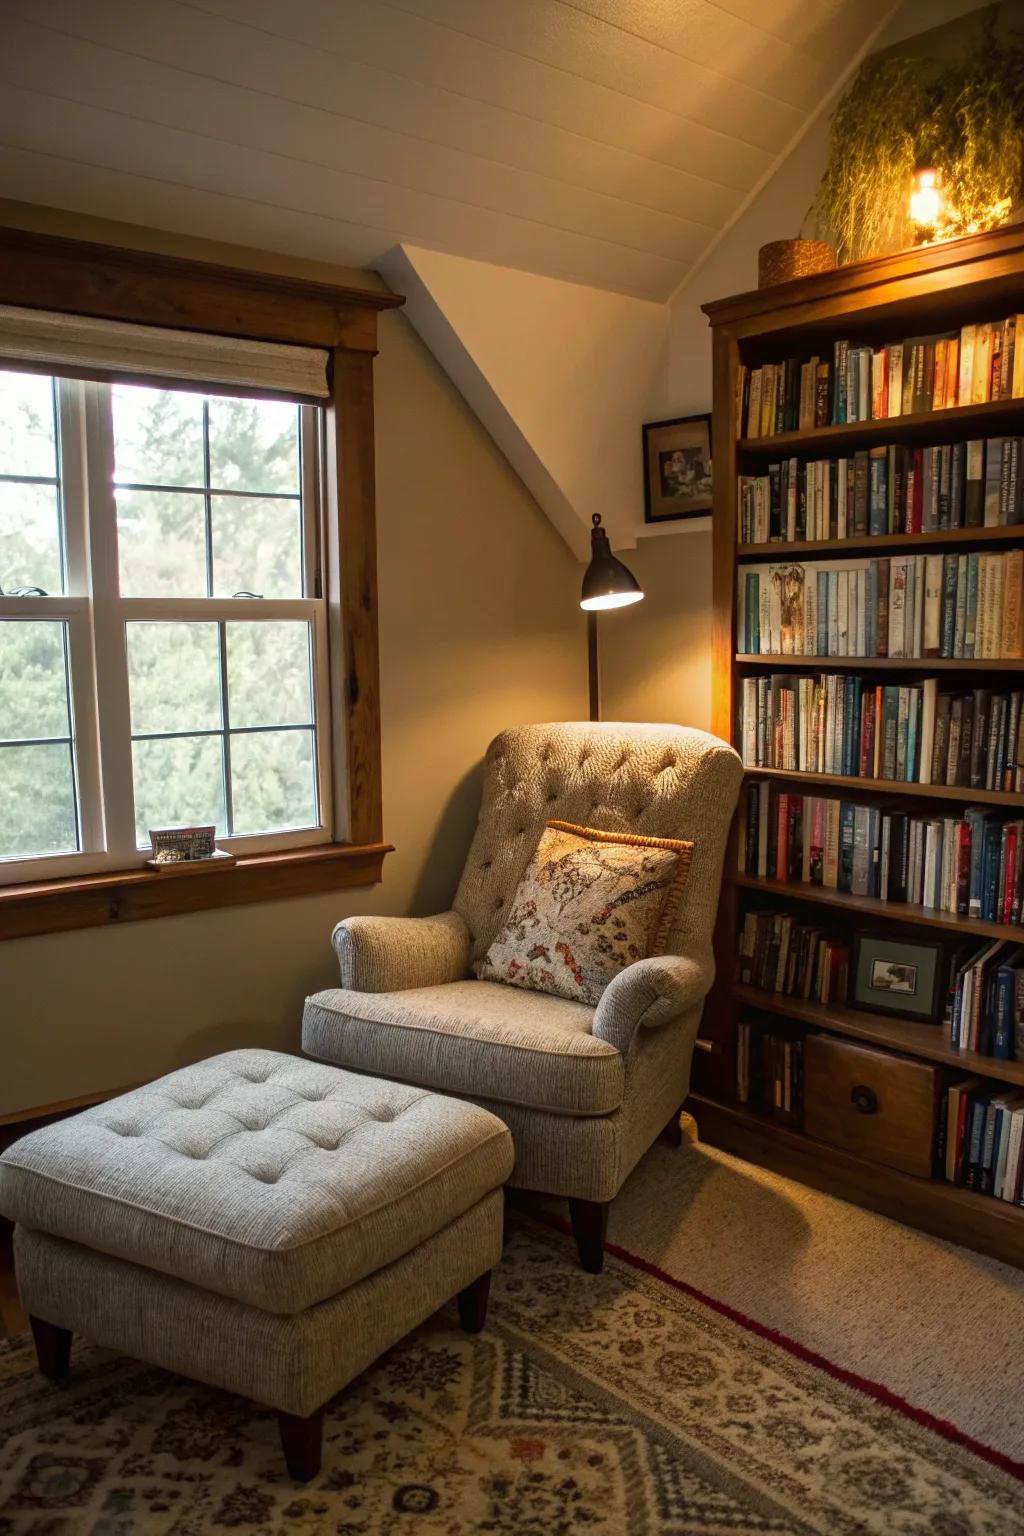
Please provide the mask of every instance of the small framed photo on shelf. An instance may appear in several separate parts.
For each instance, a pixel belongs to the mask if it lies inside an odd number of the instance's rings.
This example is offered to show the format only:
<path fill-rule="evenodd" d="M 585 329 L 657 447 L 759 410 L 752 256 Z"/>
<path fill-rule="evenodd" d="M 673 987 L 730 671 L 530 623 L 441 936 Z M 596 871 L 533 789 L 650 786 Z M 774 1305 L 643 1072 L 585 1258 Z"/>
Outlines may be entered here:
<path fill-rule="evenodd" d="M 654 523 L 708 516 L 712 509 L 711 415 L 705 414 L 644 424 L 643 435 L 645 522 Z"/>
<path fill-rule="evenodd" d="M 876 935 L 858 934 L 855 940 L 855 952 L 850 1002 L 857 1007 L 870 1011 L 906 1017 L 920 1022 L 937 1023 L 941 1014 L 943 970 L 942 963 L 943 947 L 938 943 L 910 943 Z"/>

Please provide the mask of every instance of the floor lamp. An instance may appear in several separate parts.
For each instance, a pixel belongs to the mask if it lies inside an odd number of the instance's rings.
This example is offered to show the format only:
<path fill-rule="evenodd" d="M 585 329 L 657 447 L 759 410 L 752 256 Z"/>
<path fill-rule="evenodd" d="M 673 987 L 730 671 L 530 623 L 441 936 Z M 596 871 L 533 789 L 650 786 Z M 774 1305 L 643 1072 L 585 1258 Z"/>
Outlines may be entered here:
<path fill-rule="evenodd" d="M 592 555 L 582 582 L 580 605 L 587 613 L 588 680 L 589 696 L 589 718 L 593 721 L 600 720 L 600 694 L 597 613 L 601 610 L 627 606 L 643 599 L 644 593 L 636 579 L 624 564 L 614 557 L 600 514 L 593 514 L 591 535 Z"/>

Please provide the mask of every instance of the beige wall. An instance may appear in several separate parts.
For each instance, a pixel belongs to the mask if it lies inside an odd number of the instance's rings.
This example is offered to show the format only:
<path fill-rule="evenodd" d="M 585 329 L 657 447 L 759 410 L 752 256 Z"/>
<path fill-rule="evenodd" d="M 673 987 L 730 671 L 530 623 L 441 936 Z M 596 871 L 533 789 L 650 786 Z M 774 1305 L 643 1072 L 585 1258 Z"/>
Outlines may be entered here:
<path fill-rule="evenodd" d="M 635 574 L 646 595 L 641 604 L 601 615 L 599 622 L 603 719 L 610 720 L 668 722 L 708 729 L 710 725 L 710 671 L 711 538 L 699 530 L 641 540 L 636 549 L 621 552 L 621 558 Z"/>
<path fill-rule="evenodd" d="M 251 1043 L 295 1050 L 305 993 L 335 983 L 329 932 L 337 918 L 359 911 L 428 912 L 448 905 L 476 815 L 475 767 L 488 740 L 507 724 L 580 716 L 586 704 L 584 627 L 577 605 L 579 567 L 476 419 L 399 313 L 383 315 L 376 371 L 378 505 L 385 835 L 396 846 L 378 888 L 0 944 L 0 1114 L 141 1080 L 215 1050 Z M 17 222 L 142 245 L 142 236 L 80 220 L 72 227 L 22 209 Z M 195 255 L 239 262 L 244 253 L 195 244 Z M 188 243 L 170 238 L 161 245 L 188 253 Z"/>

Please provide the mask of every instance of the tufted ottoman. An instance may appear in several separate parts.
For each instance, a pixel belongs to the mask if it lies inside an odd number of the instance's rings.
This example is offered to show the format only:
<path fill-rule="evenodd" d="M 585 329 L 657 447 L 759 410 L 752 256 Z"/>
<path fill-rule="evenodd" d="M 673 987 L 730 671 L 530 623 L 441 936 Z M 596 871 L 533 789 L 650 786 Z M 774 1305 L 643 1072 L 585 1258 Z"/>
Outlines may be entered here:
<path fill-rule="evenodd" d="M 483 1326 L 489 1272 L 502 1251 L 503 1184 L 513 1164 L 510 1133 L 496 1117 L 468 1103 L 262 1049 L 222 1054 L 22 1138 L 0 1158 L 0 1210 L 16 1221 L 15 1254 L 20 1294 L 32 1322 L 41 1370 L 57 1380 L 67 1372 L 73 1330 L 107 1346 L 276 1408 L 291 1475 L 305 1481 L 319 1470 L 324 1404 L 378 1355 L 457 1293 L 463 1327 Z"/>

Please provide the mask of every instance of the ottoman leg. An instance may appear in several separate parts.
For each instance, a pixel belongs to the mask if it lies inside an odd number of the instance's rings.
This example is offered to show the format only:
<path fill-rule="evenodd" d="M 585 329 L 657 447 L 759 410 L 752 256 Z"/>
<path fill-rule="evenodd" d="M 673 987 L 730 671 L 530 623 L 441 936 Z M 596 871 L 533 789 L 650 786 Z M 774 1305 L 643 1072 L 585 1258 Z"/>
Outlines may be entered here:
<path fill-rule="evenodd" d="M 488 1270 L 458 1294 L 458 1307 L 461 1326 L 467 1333 L 478 1333 L 483 1329 L 486 1319 L 491 1276 Z"/>
<path fill-rule="evenodd" d="M 33 1336 L 39 1368 L 42 1374 L 52 1381 L 61 1382 L 68 1376 L 72 1341 L 71 1330 L 50 1323 L 31 1315 L 29 1320 Z"/>
<path fill-rule="evenodd" d="M 295 1481 L 307 1482 L 316 1477 L 321 1468 L 324 1408 L 322 1407 L 307 1417 L 302 1417 L 278 1410 L 277 1416 L 281 1440 L 288 1472 Z"/>

